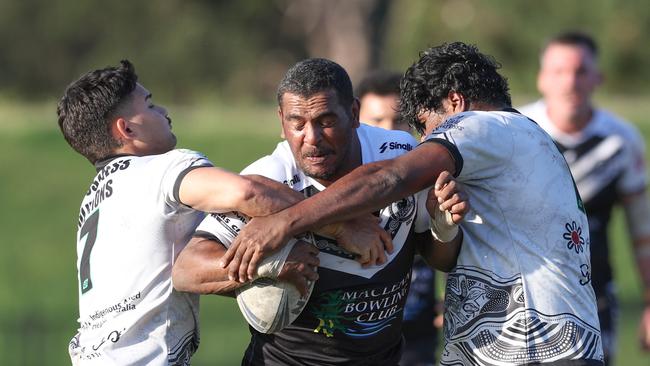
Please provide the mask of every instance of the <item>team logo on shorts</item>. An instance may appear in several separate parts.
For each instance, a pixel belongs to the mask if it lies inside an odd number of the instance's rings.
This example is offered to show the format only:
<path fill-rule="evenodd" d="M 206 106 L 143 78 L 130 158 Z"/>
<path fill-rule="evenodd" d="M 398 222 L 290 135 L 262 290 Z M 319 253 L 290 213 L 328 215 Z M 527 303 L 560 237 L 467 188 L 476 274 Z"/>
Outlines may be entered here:
<path fill-rule="evenodd" d="M 566 231 L 563 235 L 563 237 L 567 242 L 567 248 L 575 250 L 576 253 L 580 253 L 584 251 L 585 241 L 582 235 L 582 229 L 574 220 L 570 224 L 566 222 L 565 227 Z"/>

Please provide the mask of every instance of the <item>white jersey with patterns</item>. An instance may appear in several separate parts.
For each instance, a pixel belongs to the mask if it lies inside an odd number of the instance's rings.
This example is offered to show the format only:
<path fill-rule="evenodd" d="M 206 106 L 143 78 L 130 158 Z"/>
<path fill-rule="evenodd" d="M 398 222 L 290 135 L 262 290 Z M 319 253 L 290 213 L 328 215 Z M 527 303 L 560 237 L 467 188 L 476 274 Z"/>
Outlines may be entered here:
<path fill-rule="evenodd" d="M 251 328 L 252 339 L 243 361 L 244 365 L 298 365 L 397 364 L 401 350 L 401 322 L 415 248 L 412 242 L 406 239 L 414 232 L 426 232 L 429 228 L 429 216 L 424 205 L 426 191 L 397 201 L 380 211 L 381 224 L 392 236 L 394 251 L 385 264 L 363 268 L 350 254 L 339 247 L 334 240 L 314 234 L 319 251 L 319 277 L 306 307 L 295 322 L 281 331 L 270 335 L 258 333 Z M 284 183 L 309 197 L 326 188 L 298 168 L 287 141 L 279 143 L 273 154 L 262 158 L 247 167 L 241 174 L 259 174 Z M 406 132 L 390 131 L 362 124 L 356 131 L 361 144 L 362 162 L 367 163 L 396 157 L 413 149 L 417 142 Z M 198 227 L 196 235 L 215 238 L 228 247 L 245 222 L 245 218 L 235 213 L 208 215 Z"/>
<path fill-rule="evenodd" d="M 577 359 L 599 362 L 603 356 L 594 294 L 590 281 L 590 246 L 587 218 L 566 163 L 550 137 L 534 122 L 513 110 L 493 112 L 471 111 L 452 116 L 427 137 L 426 143 L 440 143 L 450 151 L 456 163 L 456 178 L 468 195 L 471 209 L 462 225 L 464 240 L 456 267 L 449 273 L 445 297 L 445 346 L 441 356 L 441 365 L 507 365 Z"/>
<path fill-rule="evenodd" d="M 81 204 L 78 226 L 77 246 L 79 283 L 79 329 L 69 346 L 70 355 L 74 365 L 186 365 L 198 346 L 198 296 L 174 291 L 171 279 L 172 264 L 191 236 L 204 214 L 179 203 L 178 192 L 181 180 L 192 169 L 212 165 L 203 155 L 189 150 L 174 150 L 164 154 L 147 156 L 117 156 L 97 164 L 98 171 Z"/>
<path fill-rule="evenodd" d="M 612 281 L 612 271 L 609 259 L 609 236 L 608 227 L 613 207 L 622 201 L 623 197 L 644 191 L 647 184 L 647 175 L 645 161 L 645 148 L 643 139 L 635 127 L 603 109 L 594 109 L 592 118 L 583 130 L 575 134 L 568 134 L 561 131 L 549 120 L 544 101 L 539 101 L 521 108 L 521 112 L 536 121 L 556 142 L 569 165 L 588 214 L 592 247 L 593 283 L 597 296 L 603 296 L 607 285 Z"/>

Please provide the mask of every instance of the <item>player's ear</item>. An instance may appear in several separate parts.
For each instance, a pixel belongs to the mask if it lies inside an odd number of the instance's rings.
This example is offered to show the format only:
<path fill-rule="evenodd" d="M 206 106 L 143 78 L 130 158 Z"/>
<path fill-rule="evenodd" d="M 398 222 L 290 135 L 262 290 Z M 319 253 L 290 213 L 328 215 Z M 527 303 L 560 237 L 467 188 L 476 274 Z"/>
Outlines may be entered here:
<path fill-rule="evenodd" d="M 278 114 L 281 124 L 281 132 L 280 136 L 282 139 L 286 139 L 286 137 L 284 131 L 283 117 L 283 113 L 281 108 L 282 107 L 278 106 Z"/>
<path fill-rule="evenodd" d="M 111 122 L 111 132 L 114 138 L 120 141 L 129 140 L 134 138 L 135 134 L 133 130 L 130 126 L 130 122 L 126 119 L 122 117 L 115 117 Z"/>
<path fill-rule="evenodd" d="M 451 109 L 451 112 L 455 113 L 459 113 L 468 110 L 469 106 L 462 94 L 455 91 L 450 91 L 447 98 Z"/>
<path fill-rule="evenodd" d="M 353 125 L 354 128 L 358 128 L 360 125 L 359 117 L 360 111 L 360 102 L 358 98 L 354 98 L 354 99 L 351 106 L 351 114 Z"/>

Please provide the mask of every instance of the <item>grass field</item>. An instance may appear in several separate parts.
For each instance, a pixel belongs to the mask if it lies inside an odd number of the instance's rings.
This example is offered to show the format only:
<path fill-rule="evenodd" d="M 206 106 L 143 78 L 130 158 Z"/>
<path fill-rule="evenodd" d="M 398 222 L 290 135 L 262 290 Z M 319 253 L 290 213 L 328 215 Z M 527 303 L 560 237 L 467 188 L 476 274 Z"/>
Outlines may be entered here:
<path fill-rule="evenodd" d="M 0 212 L 0 230 L 3 234 L 3 253 L 0 257 L 0 365 L 68 365 L 67 344 L 76 328 L 77 306 L 77 285 L 74 242 L 79 201 L 94 173 L 92 166 L 67 147 L 56 126 L 53 104 L 25 105 L 13 103 L 0 103 L 0 167 L 0 202 L 4 208 Z M 170 107 L 180 146 L 205 152 L 216 164 L 231 170 L 238 170 L 262 155 L 271 151 L 279 139 L 279 129 L 274 106 L 222 106 L 197 108 Z M 202 342 L 193 365 L 237 365 L 248 342 L 248 330 L 232 298 L 203 297 L 201 305 Z M 650 355 L 641 355 L 636 342 L 636 329 L 640 307 L 638 278 L 633 265 L 627 238 L 623 233 L 621 215 L 616 213 L 614 223 L 614 260 L 622 302 L 619 365 L 634 366 L 649 365 Z M 650 107 L 639 100 L 610 103 L 612 108 L 637 122 L 646 137 L 650 138 Z"/>

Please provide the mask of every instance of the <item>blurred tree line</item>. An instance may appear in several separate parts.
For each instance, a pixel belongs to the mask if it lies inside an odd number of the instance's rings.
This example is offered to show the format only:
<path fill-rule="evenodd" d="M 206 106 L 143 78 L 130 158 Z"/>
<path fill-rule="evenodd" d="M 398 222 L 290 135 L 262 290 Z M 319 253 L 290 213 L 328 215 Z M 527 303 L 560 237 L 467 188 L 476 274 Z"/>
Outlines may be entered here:
<path fill-rule="evenodd" d="M 79 0 L 0 0 L 0 97 L 37 100 L 58 98 L 68 83 L 90 69 L 116 64 L 123 57 L 134 62 L 142 81 L 157 94 L 179 103 L 218 98 L 225 100 L 269 100 L 274 97 L 276 85 L 288 66 L 305 57 L 328 57 L 342 64 L 356 82 L 368 70 L 376 68 L 403 70 L 413 62 L 424 48 L 448 41 L 460 40 L 478 45 L 482 50 L 495 56 L 503 65 L 503 73 L 509 77 L 514 92 L 534 94 L 539 49 L 544 39 L 560 30 L 579 29 L 592 33 L 601 45 L 601 64 L 607 76 L 605 90 L 618 93 L 647 93 L 647 82 L 650 78 L 648 38 L 650 31 L 650 13 L 642 1 L 626 0 L 525 1 L 517 0 L 267 0 L 140 0 L 118 1 Z"/>

